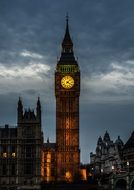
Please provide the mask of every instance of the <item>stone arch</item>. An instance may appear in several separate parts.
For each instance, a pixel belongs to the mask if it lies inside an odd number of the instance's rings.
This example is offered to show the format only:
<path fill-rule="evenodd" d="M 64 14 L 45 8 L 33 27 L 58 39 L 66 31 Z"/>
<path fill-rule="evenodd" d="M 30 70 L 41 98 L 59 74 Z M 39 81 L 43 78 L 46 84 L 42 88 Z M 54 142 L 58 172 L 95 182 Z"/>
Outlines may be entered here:
<path fill-rule="evenodd" d="M 134 179 L 133 177 L 131 184 L 131 188 L 129 189 L 134 190 Z"/>
<path fill-rule="evenodd" d="M 117 180 L 117 181 L 115 185 L 115 190 L 126 190 L 127 188 L 127 183 L 125 179 L 121 179 Z"/>

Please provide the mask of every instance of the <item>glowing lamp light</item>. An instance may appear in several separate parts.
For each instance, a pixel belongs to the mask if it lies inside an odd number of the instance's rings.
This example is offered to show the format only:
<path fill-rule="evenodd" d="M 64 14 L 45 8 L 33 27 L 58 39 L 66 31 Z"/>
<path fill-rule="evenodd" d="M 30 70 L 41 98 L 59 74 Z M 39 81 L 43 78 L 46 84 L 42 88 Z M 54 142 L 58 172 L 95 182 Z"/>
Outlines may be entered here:
<path fill-rule="evenodd" d="M 16 153 L 14 151 L 12 154 L 12 157 L 16 157 Z"/>
<path fill-rule="evenodd" d="M 87 180 L 87 174 L 86 169 L 81 169 L 81 179 L 85 181 Z"/>
<path fill-rule="evenodd" d="M 51 179 L 51 154 L 52 153 L 48 152 L 46 158 L 47 163 L 46 164 L 46 179 L 48 183 Z"/>
<path fill-rule="evenodd" d="M 101 167 L 101 173 L 103 173 L 103 169 Z"/>
<path fill-rule="evenodd" d="M 6 158 L 7 157 L 7 153 L 5 153 L 7 152 L 3 153 L 3 157 Z"/>
<path fill-rule="evenodd" d="M 129 161 L 127 161 L 127 166 L 129 166 Z"/>

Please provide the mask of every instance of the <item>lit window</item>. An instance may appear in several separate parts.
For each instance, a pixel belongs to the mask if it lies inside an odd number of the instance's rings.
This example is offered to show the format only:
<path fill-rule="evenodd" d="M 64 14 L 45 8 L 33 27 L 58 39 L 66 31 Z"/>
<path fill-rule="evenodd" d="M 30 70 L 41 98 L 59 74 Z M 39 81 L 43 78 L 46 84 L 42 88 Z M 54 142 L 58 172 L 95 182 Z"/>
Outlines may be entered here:
<path fill-rule="evenodd" d="M 47 163 L 50 163 L 51 161 L 51 153 L 49 151 L 47 154 Z"/>
<path fill-rule="evenodd" d="M 72 181 L 72 176 L 70 172 L 68 170 L 65 174 L 66 181 Z"/>
<path fill-rule="evenodd" d="M 7 152 L 3 153 L 3 157 L 7 158 L 5 157 L 7 157 L 7 153 L 5 153 Z"/>
<path fill-rule="evenodd" d="M 16 157 L 16 153 L 14 151 L 12 154 L 12 157 Z"/>

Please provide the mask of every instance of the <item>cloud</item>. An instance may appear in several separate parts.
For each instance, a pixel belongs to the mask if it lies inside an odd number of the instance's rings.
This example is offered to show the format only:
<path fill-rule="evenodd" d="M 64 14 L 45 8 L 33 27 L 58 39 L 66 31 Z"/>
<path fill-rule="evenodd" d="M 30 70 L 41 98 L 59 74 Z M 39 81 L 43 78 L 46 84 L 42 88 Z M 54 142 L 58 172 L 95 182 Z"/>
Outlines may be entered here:
<path fill-rule="evenodd" d="M 32 53 L 29 51 L 26 50 L 22 52 L 21 51 L 20 55 L 25 57 L 29 57 L 38 59 L 42 59 L 44 57 L 41 55 L 36 53 Z"/>
<path fill-rule="evenodd" d="M 25 65 L 13 65 L 9 66 L 0 64 L 0 77 L 1 93 L 17 92 L 20 93 L 23 91 L 23 92 L 26 90 L 31 89 L 31 88 L 36 90 L 37 92 L 44 88 L 42 87 L 45 86 L 49 88 L 49 84 L 51 84 L 49 75 L 50 71 L 50 66 L 47 66 L 49 65 L 38 62 L 39 63 L 31 62 L 29 64 Z M 42 85 L 43 84 L 45 85 Z"/>
<path fill-rule="evenodd" d="M 32 62 L 34 63 L 30 63 L 27 65 L 23 66 L 13 65 L 9 67 L 8 67 L 5 65 L 0 64 L 0 77 L 1 79 L 6 78 L 4 79 L 9 79 L 20 78 L 18 79 L 25 78 L 31 78 L 31 77 L 35 78 L 39 78 L 41 79 L 40 73 L 44 73 L 44 75 L 47 74 L 50 69 L 50 66 L 40 63 L 36 63 Z"/>
<path fill-rule="evenodd" d="M 101 73 L 94 73 L 89 77 L 84 77 L 82 82 L 83 88 L 83 90 L 87 92 L 86 97 L 87 100 L 90 97 L 96 98 L 96 100 L 106 100 L 106 98 L 107 98 L 112 101 L 118 99 L 116 100 L 129 99 L 127 100 L 133 99 L 134 93 L 134 61 L 130 60 L 127 61 L 122 62 L 124 63 L 117 62 L 111 63 L 110 66 L 110 70 L 105 73 L 99 72 Z"/>

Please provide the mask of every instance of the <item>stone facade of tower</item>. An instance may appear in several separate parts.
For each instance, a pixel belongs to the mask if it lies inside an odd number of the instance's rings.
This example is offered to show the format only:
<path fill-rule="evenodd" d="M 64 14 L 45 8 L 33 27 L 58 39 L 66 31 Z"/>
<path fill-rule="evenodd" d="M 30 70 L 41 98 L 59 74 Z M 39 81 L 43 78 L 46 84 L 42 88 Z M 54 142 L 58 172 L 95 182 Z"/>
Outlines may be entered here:
<path fill-rule="evenodd" d="M 67 19 L 65 35 L 62 44 L 62 50 L 60 59 L 57 64 L 55 74 L 55 86 L 56 108 L 56 148 L 57 160 L 57 164 L 56 168 L 57 168 L 56 176 L 57 180 L 66 180 L 70 181 L 78 174 L 80 162 L 79 136 L 79 107 L 80 85 L 80 72 L 78 64 L 74 56 L 73 49 L 73 44 L 70 36 L 68 23 L 68 19 Z"/>
<path fill-rule="evenodd" d="M 23 111 L 23 107 L 22 102 L 19 98 L 18 107 L 18 132 L 17 136 L 18 140 L 17 151 L 17 183 L 21 186 L 35 185 L 39 185 L 41 181 L 41 165 L 42 147 L 43 141 L 41 127 L 41 107 L 40 100 L 37 101 L 36 113 L 32 110 L 30 109 Z"/>

